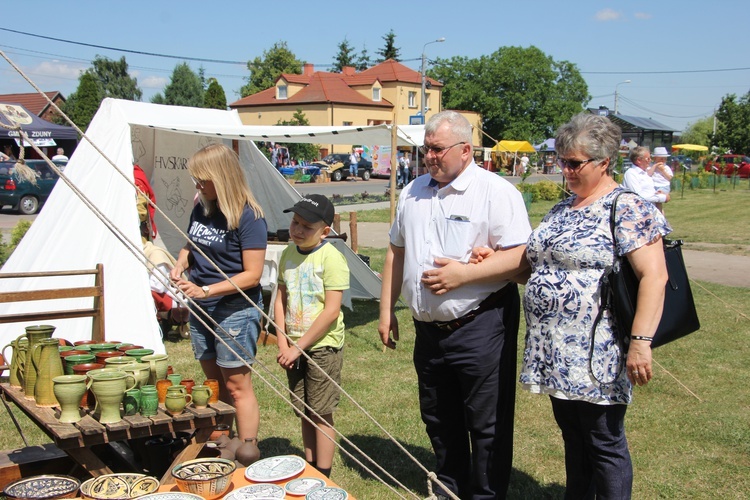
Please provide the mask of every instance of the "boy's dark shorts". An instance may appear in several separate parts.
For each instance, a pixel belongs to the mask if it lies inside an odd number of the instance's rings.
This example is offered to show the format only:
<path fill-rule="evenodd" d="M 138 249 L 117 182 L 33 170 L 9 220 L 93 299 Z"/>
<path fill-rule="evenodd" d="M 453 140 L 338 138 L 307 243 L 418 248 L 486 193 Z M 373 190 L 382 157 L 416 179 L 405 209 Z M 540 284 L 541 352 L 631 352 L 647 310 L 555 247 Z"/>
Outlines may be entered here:
<path fill-rule="evenodd" d="M 304 356 L 299 356 L 299 367 L 287 371 L 288 384 L 291 391 L 301 399 L 319 415 L 324 416 L 332 413 L 337 408 L 340 398 L 341 371 L 343 363 L 343 350 L 327 347 L 306 352 L 318 367 L 309 362 Z M 301 401 L 294 397 L 291 397 L 296 412 L 309 413 Z M 320 369 L 324 370 L 338 386 L 333 383 Z"/>

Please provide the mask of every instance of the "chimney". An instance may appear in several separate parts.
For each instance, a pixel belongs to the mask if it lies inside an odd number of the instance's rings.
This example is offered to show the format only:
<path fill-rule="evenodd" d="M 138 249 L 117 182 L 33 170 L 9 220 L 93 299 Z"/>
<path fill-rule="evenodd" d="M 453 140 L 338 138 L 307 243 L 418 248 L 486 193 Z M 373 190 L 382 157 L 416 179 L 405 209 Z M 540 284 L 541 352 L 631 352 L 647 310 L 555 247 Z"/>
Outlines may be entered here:
<path fill-rule="evenodd" d="M 305 63 L 303 67 L 303 75 L 308 77 L 313 75 L 314 71 L 314 64 L 312 63 Z"/>
<path fill-rule="evenodd" d="M 352 76 L 356 74 L 356 70 L 354 67 L 350 66 L 344 66 L 342 69 L 342 73 L 346 76 Z"/>

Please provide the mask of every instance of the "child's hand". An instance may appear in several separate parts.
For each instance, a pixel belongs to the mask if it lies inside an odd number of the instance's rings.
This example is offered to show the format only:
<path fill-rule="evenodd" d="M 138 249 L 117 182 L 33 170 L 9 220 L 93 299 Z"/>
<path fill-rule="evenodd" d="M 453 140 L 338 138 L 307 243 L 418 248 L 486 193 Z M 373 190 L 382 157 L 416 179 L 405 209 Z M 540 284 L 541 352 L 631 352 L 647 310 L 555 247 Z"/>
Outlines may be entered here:
<path fill-rule="evenodd" d="M 288 370 L 295 368 L 295 366 L 301 354 L 300 350 L 293 347 L 291 347 L 286 349 L 282 349 L 277 356 L 277 361 L 279 365 Z"/>

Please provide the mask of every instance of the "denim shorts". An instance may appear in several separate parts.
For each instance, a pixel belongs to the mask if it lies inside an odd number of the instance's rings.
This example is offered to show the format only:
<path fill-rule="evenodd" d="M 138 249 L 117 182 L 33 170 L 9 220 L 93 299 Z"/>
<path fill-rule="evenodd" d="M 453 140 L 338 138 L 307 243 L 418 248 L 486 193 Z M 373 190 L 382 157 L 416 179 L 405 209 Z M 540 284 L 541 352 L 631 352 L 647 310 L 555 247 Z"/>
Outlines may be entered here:
<path fill-rule="evenodd" d="M 224 368 L 236 368 L 254 363 L 257 350 L 257 343 L 260 331 L 260 312 L 238 293 L 237 297 L 224 298 L 213 306 L 202 306 L 206 312 L 221 328 L 215 326 L 211 320 L 204 320 L 212 329 L 207 329 L 192 313 L 190 324 L 191 343 L 195 357 L 198 361 L 215 359 L 218 366 Z M 250 296 L 259 307 L 263 307 L 262 297 L 259 293 L 258 298 Z M 216 338 L 222 338 L 226 345 Z"/>

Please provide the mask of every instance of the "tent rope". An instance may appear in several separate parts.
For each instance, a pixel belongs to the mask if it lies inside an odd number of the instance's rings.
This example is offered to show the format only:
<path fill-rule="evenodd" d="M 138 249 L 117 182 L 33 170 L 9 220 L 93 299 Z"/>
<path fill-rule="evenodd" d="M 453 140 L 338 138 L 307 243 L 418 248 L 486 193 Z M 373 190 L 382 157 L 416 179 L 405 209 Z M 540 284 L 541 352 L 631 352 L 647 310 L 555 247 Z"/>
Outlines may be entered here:
<path fill-rule="evenodd" d="M 154 263 L 148 260 L 142 250 L 136 248 L 134 243 L 128 240 L 120 231 L 70 180 L 35 144 L 31 143 L 32 148 L 42 157 L 46 159 L 48 165 L 63 179 L 66 184 L 105 225 L 115 236 L 137 259 L 140 255 L 143 259 L 138 259 L 144 266 L 148 268 L 147 264 L 142 260 L 148 261 L 154 267 Z M 133 181 L 129 179 L 101 149 L 44 93 L 7 57 L 4 51 L 0 50 L 0 55 L 41 95 L 45 97 L 48 102 L 79 134 L 83 138 L 139 193 L 144 194 Z M 330 381 L 337 385 L 341 392 L 383 432 L 410 460 L 427 474 L 431 473 L 410 453 L 368 412 L 346 391 L 326 374 Z M 205 258 L 210 261 L 226 280 L 230 282 L 240 294 L 268 320 L 278 331 L 282 331 L 275 322 L 242 291 L 233 280 L 220 270 L 198 247 L 193 244 L 194 248 Z M 371 458 L 342 435 L 339 431 L 332 427 L 335 432 L 377 467 L 392 480 L 405 490 L 410 491 L 404 485 L 400 483 Z M 172 226 L 176 231 L 192 244 L 188 236 L 154 203 L 149 200 L 149 205 L 153 206 Z M 295 342 L 284 333 L 287 338 L 313 366 L 318 366 Z M 363 466 L 372 476 L 395 492 L 394 488 L 367 468 Z M 243 363 L 263 380 L 268 383 L 253 366 L 243 360 Z M 188 297 L 190 304 L 196 308 L 205 315 L 205 311 L 194 301 Z M 333 442 L 337 446 L 359 464 L 360 462 L 353 457 L 339 443 Z M 236 355 L 235 351 L 214 332 L 215 337 Z M 214 331 L 203 320 L 199 318 L 202 324 L 210 330 Z M 446 490 L 448 489 L 435 477 L 435 481 Z M 165 280 L 165 286 L 169 284 L 169 279 L 160 273 Z M 308 419 L 314 427 L 320 429 L 315 423 Z M 181 305 L 187 304 L 178 297 Z M 213 319 L 209 317 L 216 326 L 221 328 Z M 269 370 L 259 360 L 258 364 Z M 19 132 L 26 138 L 25 132 Z M 268 386 L 277 392 L 270 384 Z M 305 405 L 311 412 L 312 409 Z M 410 492 L 414 496 L 418 498 L 415 494 Z"/>
<path fill-rule="evenodd" d="M 14 167 L 14 174 L 19 180 L 31 182 L 35 187 L 37 184 L 37 175 L 35 171 L 25 164 L 25 148 L 22 146 L 19 149 L 19 156 Z M 10 117 L 3 113 L 0 113 L 0 116 L 4 116 L 8 121 L 13 123 L 11 125 L 7 125 L 0 120 L 0 127 L 9 131 L 16 131 L 20 137 L 21 125 L 16 122 Z M 21 145 L 24 145 L 22 139 Z"/>

